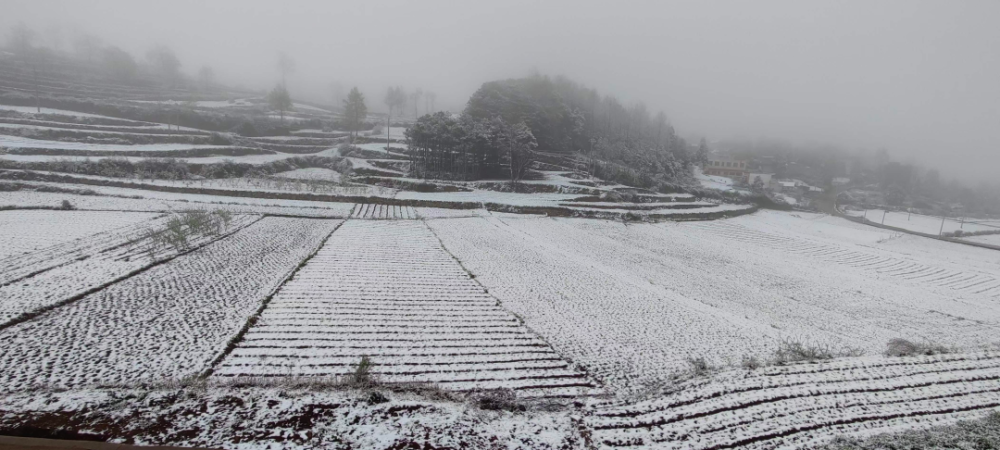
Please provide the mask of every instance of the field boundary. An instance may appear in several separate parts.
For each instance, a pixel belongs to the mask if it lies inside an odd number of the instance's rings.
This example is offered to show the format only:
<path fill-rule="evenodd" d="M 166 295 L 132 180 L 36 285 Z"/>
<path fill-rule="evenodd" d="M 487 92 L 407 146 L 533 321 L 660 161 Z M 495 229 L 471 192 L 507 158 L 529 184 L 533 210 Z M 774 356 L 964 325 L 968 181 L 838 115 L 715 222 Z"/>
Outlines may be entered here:
<path fill-rule="evenodd" d="M 261 315 L 273 298 L 284 286 L 288 282 L 324 247 L 329 239 L 348 219 L 344 219 L 328 234 L 321 241 L 314 249 L 269 292 L 261 302 L 257 310 L 252 314 L 248 318 L 244 324 L 234 337 L 229 340 L 222 352 L 213 359 L 205 370 L 196 377 L 199 379 L 206 379 L 212 375 L 217 365 L 223 361 L 237 346 L 238 343 L 242 341 L 246 333 L 254 326 Z M 331 219 L 312 218 L 318 220 L 329 220 Z"/>
<path fill-rule="evenodd" d="M 250 222 L 225 234 L 208 241 L 196 247 L 184 250 L 173 255 L 140 268 L 131 271 L 123 275 L 101 284 L 93 287 L 73 296 L 60 301 L 20 315 L 15 317 L 9 321 L 0 324 L 0 332 L 40 316 L 48 312 L 76 302 L 88 296 L 153 268 L 171 261 L 181 256 L 197 251 L 231 236 L 262 220 L 266 216 L 260 215 L 257 219 Z"/>
<path fill-rule="evenodd" d="M 919 232 L 902 228 L 895 227 L 874 222 L 860 217 L 851 216 L 843 213 L 838 210 L 838 216 L 854 222 L 875 227 L 909 234 L 937 240 L 942 241 L 955 243 L 987 249 L 1000 251 L 1000 246 L 993 245 L 969 241 Z"/>

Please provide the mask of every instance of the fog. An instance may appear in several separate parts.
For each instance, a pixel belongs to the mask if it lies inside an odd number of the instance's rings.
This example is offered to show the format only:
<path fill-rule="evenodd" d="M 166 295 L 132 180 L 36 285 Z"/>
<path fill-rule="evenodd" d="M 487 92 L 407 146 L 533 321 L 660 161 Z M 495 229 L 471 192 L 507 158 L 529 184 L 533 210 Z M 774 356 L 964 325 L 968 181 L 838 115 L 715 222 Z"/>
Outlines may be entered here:
<path fill-rule="evenodd" d="M 257 89 L 270 88 L 280 77 L 274 63 L 280 50 L 296 60 L 296 69 L 287 82 L 294 97 L 328 103 L 331 82 L 360 87 L 374 110 L 384 109 L 381 101 L 387 86 L 419 87 L 437 93 L 437 106 L 457 111 L 482 82 L 532 73 L 566 76 L 607 93 L 666 112 L 679 133 L 710 140 L 770 138 L 837 145 L 850 150 L 886 148 L 894 158 L 938 168 L 946 175 L 993 182 L 1000 155 L 1000 1 L 929 2 L 905 1 L 606 2 L 505 0 L 488 2 L 170 1 L 164 2 L 3 0 L 0 25 L 5 31 L 20 20 L 40 33 L 43 44 L 70 49 L 74 34 L 87 31 L 138 56 L 157 43 L 174 48 L 189 75 L 205 64 L 212 67 L 221 82 Z"/>

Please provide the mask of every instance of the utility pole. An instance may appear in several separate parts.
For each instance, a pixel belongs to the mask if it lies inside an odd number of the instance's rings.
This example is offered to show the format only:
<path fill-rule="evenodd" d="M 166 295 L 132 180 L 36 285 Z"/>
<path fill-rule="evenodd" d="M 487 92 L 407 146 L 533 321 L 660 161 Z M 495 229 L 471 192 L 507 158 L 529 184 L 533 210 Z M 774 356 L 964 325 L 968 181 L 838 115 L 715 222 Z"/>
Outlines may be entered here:
<path fill-rule="evenodd" d="M 941 225 L 939 231 L 939 235 L 940 237 L 943 233 L 943 229 L 945 221 L 945 217 L 943 215 Z"/>
<path fill-rule="evenodd" d="M 882 219 L 881 224 L 884 225 L 885 217 L 887 213 L 887 211 L 885 210 L 883 210 L 883 215 Z"/>

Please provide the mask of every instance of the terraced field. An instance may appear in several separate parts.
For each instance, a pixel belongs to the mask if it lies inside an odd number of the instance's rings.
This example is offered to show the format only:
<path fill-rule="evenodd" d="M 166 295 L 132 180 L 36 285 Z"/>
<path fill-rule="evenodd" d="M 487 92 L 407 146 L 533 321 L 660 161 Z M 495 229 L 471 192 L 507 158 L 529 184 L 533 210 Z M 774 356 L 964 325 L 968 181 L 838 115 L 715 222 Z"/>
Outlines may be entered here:
<path fill-rule="evenodd" d="M 362 219 L 417 219 L 417 214 L 413 207 L 409 206 L 393 205 L 364 203 L 356 206 L 351 214 L 351 218 Z"/>
<path fill-rule="evenodd" d="M 785 251 L 789 253 L 826 262 L 844 265 L 878 274 L 926 285 L 930 287 L 947 288 L 963 294 L 1000 298 L 1000 278 L 993 275 L 972 270 L 956 270 L 881 252 L 876 252 L 842 245 L 810 241 L 798 238 L 773 234 L 751 229 L 736 223 L 720 221 L 693 225 L 696 227 L 714 234 L 722 238 L 736 240 Z"/>
<path fill-rule="evenodd" d="M 157 219 L 79 239 L 39 251 L 0 260 L 0 328 L 43 310 L 67 302 L 116 280 L 123 279 L 149 266 L 174 257 L 180 252 L 198 248 L 234 232 L 258 220 L 260 216 L 236 215 L 220 235 L 201 235 L 190 238 L 188 249 L 180 249 L 156 242 L 148 233 L 163 229 L 168 219 L 165 215 Z M 56 221 L 72 219 L 53 217 Z"/>
<path fill-rule="evenodd" d="M 154 218 L 156 214 L 139 213 L 131 214 L 119 214 L 103 212 L 27 210 L 11 210 L 9 211 L 0 211 L 0 241 L 0 274 L 5 272 L 2 260 L 12 256 L 32 252 L 92 235 L 136 224 Z M 50 206 L 58 206 L 60 202 L 54 200 Z M 72 222 L 73 226 L 68 228 L 64 221 Z M 0 280 L 0 285 L 5 284 Z"/>
<path fill-rule="evenodd" d="M 53 309 L 31 320 L 0 330 L 0 390 L 15 390 L 37 385 L 67 387 L 181 378 L 201 373 L 220 354 L 262 302 L 337 225 L 339 221 L 269 217 L 261 220 L 233 235 L 118 282 L 68 305 Z"/>
<path fill-rule="evenodd" d="M 348 221 L 331 237 L 324 247 L 275 295 L 255 325 L 214 373 L 216 377 L 255 376 L 336 376 L 350 373 L 363 355 L 372 358 L 374 375 L 389 382 L 432 382 L 449 389 L 515 388 L 522 396 L 560 396 L 596 393 L 595 385 L 503 308 L 445 251 L 431 231 L 420 221 Z"/>
<path fill-rule="evenodd" d="M 687 383 L 673 393 L 651 401 L 603 408 L 588 420 L 599 443 L 608 448 L 709 449 L 738 448 L 742 449 L 813 448 L 839 435 L 862 436 L 896 430 L 905 430 L 978 417 L 991 410 L 1000 408 L 1000 355 L 993 353 L 895 358 L 870 358 L 766 368 L 751 372 L 741 371 Z"/>
<path fill-rule="evenodd" d="M 996 331 L 1000 325 L 1000 304 L 970 289 L 959 298 L 949 286 L 929 289 L 919 280 L 900 280 L 870 271 L 807 256 L 790 255 L 770 242 L 747 242 L 705 230 L 714 227 L 729 227 L 730 222 L 755 224 L 771 217 L 765 214 L 728 221 L 684 223 L 632 224 L 580 219 L 549 219 L 509 216 L 427 221 L 450 251 L 498 298 L 561 353 L 583 364 L 608 385 L 621 392 L 637 391 L 690 367 L 688 358 L 706 358 L 712 365 L 737 366 L 744 357 L 768 358 L 786 340 L 876 354 L 893 338 L 928 340 L 944 345 L 974 349 L 997 342 Z M 836 246 L 831 239 L 799 237 L 797 231 L 817 227 L 813 222 L 774 212 L 786 234 L 811 245 Z M 845 243 L 840 247 L 928 266 L 932 260 L 920 254 L 908 255 L 891 248 Z M 875 243 L 878 236 L 851 228 L 856 224 L 841 219 L 823 231 L 855 235 Z M 976 262 L 949 261 L 950 270 L 990 275 L 990 271 L 975 269 Z M 906 248 L 921 249 L 922 242 L 908 242 Z"/>

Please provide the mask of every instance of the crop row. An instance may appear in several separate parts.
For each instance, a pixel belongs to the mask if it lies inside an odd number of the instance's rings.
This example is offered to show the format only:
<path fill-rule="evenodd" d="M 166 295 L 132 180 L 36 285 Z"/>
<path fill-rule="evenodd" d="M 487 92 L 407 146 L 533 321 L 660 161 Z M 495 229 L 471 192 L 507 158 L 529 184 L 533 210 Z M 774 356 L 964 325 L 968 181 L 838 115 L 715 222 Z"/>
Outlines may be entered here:
<path fill-rule="evenodd" d="M 0 261 L 0 268 L 5 269 L 0 276 L 0 325 L 7 324 L 66 301 L 148 266 L 175 256 L 182 251 L 199 247 L 219 238 L 218 234 L 204 234 L 191 236 L 184 247 L 175 247 L 153 237 L 153 233 L 164 230 L 168 218 L 163 217 L 154 221 L 88 238 L 81 239 L 45 250 L 36 255 L 30 254 L 8 260 Z M 259 219 L 259 216 L 237 215 L 222 233 L 226 236 Z M 73 223 L 62 222 L 68 227 Z"/>
<path fill-rule="evenodd" d="M 791 237 L 775 235 L 747 228 L 738 224 L 723 222 L 712 222 L 698 225 L 703 229 L 725 238 L 745 241 L 780 249 L 795 254 L 824 261 L 845 265 L 905 280 L 954 290 L 964 293 L 976 295 L 988 295 L 1000 294 L 1000 279 L 988 274 L 949 269 L 909 260 L 886 254 L 879 254 L 850 248 L 838 245 L 813 242 Z"/>
<path fill-rule="evenodd" d="M 67 387 L 182 378 L 200 373 L 222 352 L 262 302 L 336 227 L 339 221 L 269 217 L 262 219 L 230 236 L 113 284 L 70 304 L 0 331 L 0 389 L 20 389 L 36 385 Z"/>
<path fill-rule="evenodd" d="M 25 265 L 16 261 L 22 261 L 26 258 L 38 258 L 42 249 L 50 251 L 51 247 L 59 245 L 79 245 L 69 243 L 77 239 L 96 235 L 109 236 L 106 232 L 134 225 L 153 218 L 157 214 L 118 214 L 102 212 L 73 211 L 14 210 L 0 212 L 0 227 L 3 231 L 0 235 L 0 285 L 6 284 L 10 278 L 9 272 L 15 267 Z M 54 201 L 48 206 L 56 207 L 60 206 L 61 201 Z"/>
<path fill-rule="evenodd" d="M 417 219 L 418 217 L 414 208 L 410 206 L 363 203 L 357 205 L 351 215 L 351 218 L 366 219 Z"/>
<path fill-rule="evenodd" d="M 231 354 L 216 368 L 215 376 L 342 376 L 351 373 L 363 357 L 370 358 L 372 375 L 385 382 L 434 383 L 450 389 L 512 388 L 527 396 L 560 396 L 596 393 L 594 384 L 530 331 L 515 317 L 506 311 L 453 260 L 423 223 L 416 221 L 349 221 L 333 234 L 325 246 L 294 277 L 280 289 Z"/>
<path fill-rule="evenodd" d="M 1000 356 L 981 353 L 940 357 L 868 359 L 831 363 L 837 367 L 824 371 L 825 364 L 808 365 L 809 369 L 794 375 L 774 376 L 781 370 L 728 373 L 705 380 L 694 381 L 664 397 L 631 405 L 602 408 L 588 420 L 597 438 L 606 446 L 617 447 L 713 449 L 718 448 L 744 448 L 807 447 L 842 433 L 846 429 L 889 429 L 911 427 L 916 423 L 967 412 L 984 411 L 1000 406 Z"/>

